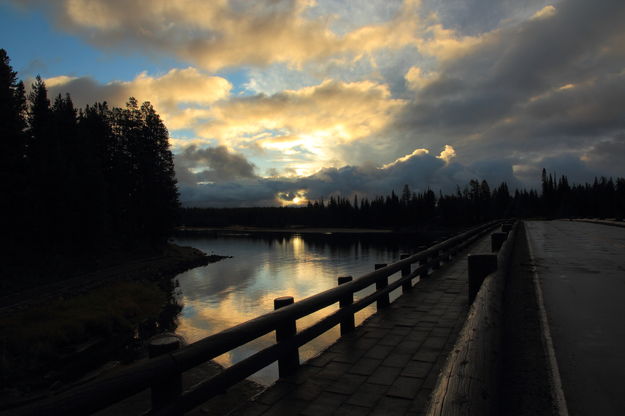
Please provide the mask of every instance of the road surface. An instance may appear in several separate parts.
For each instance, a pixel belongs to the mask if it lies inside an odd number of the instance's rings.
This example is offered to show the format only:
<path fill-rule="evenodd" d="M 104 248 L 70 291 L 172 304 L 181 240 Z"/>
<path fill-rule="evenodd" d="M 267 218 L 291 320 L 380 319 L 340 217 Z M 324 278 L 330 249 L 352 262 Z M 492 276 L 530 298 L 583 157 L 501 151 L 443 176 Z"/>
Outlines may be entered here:
<path fill-rule="evenodd" d="M 571 416 L 584 415 L 625 415 L 625 228 L 586 223 L 565 221 L 526 221 L 529 242 L 533 253 L 537 276 L 543 296 L 546 315 L 566 405 Z"/>

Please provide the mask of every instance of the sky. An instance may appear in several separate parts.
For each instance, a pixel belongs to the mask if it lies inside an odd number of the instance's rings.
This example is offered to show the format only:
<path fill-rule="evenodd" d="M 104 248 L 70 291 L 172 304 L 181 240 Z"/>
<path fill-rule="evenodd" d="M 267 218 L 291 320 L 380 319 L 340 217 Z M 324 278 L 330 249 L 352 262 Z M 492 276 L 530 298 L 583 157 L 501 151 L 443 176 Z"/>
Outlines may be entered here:
<path fill-rule="evenodd" d="M 152 103 L 168 127 L 182 203 L 191 206 L 267 206 L 296 205 L 332 195 L 385 195 L 408 184 L 415 193 L 430 189 L 452 192 L 472 179 L 487 180 L 493 187 L 504 180 L 511 187 L 537 187 L 542 169 L 568 176 L 570 182 L 592 181 L 596 176 L 625 176 L 625 2 L 621 0 L 316 0 L 0 0 L 0 47 L 7 50 L 13 67 L 28 85 L 38 73 L 45 79 L 51 96 L 68 92 L 79 107 L 101 100 L 122 107 L 130 96 Z"/>

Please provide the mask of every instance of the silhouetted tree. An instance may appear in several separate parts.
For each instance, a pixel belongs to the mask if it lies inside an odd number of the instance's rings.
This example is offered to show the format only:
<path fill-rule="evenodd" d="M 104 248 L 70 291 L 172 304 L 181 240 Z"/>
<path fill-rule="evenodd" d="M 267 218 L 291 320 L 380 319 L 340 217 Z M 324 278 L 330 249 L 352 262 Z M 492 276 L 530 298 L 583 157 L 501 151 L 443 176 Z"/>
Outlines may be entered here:
<path fill-rule="evenodd" d="M 48 204 L 57 196 L 54 190 L 55 184 L 53 180 L 55 167 L 51 156 L 55 153 L 54 145 L 51 136 L 51 111 L 45 83 L 38 75 L 28 97 L 28 128 L 27 133 L 28 193 L 27 198 L 29 207 L 26 217 L 30 222 L 31 239 L 39 244 L 44 245 L 51 240 L 52 236 L 50 225 L 54 220 Z"/>
<path fill-rule="evenodd" d="M 26 174 L 25 154 L 26 148 L 26 102 L 23 83 L 17 79 L 17 73 L 12 69 L 8 55 L 4 49 L 0 49 L 0 194 L 2 213 L 0 225 L 7 238 L 15 243 L 9 245 L 9 258 L 14 256 L 20 252 L 20 245 L 14 242 L 22 240 L 22 232 L 25 226 L 21 214 L 26 208 L 25 200 Z"/>

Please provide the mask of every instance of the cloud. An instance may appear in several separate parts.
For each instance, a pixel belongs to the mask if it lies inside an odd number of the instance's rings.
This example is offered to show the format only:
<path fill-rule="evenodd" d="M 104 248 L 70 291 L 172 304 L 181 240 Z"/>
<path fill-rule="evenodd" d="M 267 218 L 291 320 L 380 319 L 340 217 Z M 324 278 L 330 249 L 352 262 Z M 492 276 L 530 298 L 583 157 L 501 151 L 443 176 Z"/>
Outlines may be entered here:
<path fill-rule="evenodd" d="M 476 42 L 473 36 L 459 36 L 454 30 L 441 26 L 435 14 L 425 16 L 420 0 L 388 1 L 373 1 L 356 6 L 330 0 L 263 0 L 251 2 L 237 0 L 208 2 L 201 0 L 170 1 L 166 0 L 60 0 L 53 5 L 43 0 L 13 1 L 21 6 L 36 7 L 50 14 L 60 29 L 77 35 L 99 48 L 167 55 L 211 71 L 238 66 L 265 66 L 275 63 L 283 63 L 292 68 L 300 68 L 308 62 L 334 61 L 349 65 L 363 59 L 372 59 L 376 52 L 382 50 L 400 50 L 409 46 L 438 57 L 450 57 Z"/>
<path fill-rule="evenodd" d="M 427 86 L 432 82 L 436 80 L 437 75 L 435 72 L 424 74 L 421 68 L 416 66 L 412 66 L 406 74 L 405 73 L 405 78 L 408 88 L 412 90 L 419 90 Z"/>
<path fill-rule="evenodd" d="M 597 142 L 585 152 L 581 159 L 594 173 L 607 176 L 618 176 L 623 177 L 623 157 L 625 154 L 625 131 L 615 136 Z"/>
<path fill-rule="evenodd" d="M 556 8 L 552 5 L 548 5 L 543 8 L 535 13 L 532 17 L 532 19 L 546 19 L 552 17 L 556 12 Z"/>
<path fill-rule="evenodd" d="M 335 161 L 345 162 L 335 149 L 338 145 L 353 142 L 375 134 L 387 126 L 405 103 L 402 99 L 393 99 L 387 86 L 369 81 L 346 83 L 327 79 L 320 84 L 295 90 L 288 90 L 269 96 L 262 94 L 245 97 L 236 97 L 216 103 L 210 110 L 211 120 L 197 125 L 196 131 L 199 136 L 242 148 L 255 149 L 262 152 L 277 151 L 280 157 L 288 156 L 299 160 L 290 167 L 306 169 L 309 173 Z"/>
<path fill-rule="evenodd" d="M 324 168 L 309 176 L 290 178 L 281 177 L 263 178 L 257 177 L 239 181 L 230 181 L 199 184 L 194 186 L 190 183 L 182 184 L 181 197 L 184 205 L 193 206 L 237 206 L 282 205 L 297 198 L 302 201 L 325 199 L 332 195 L 342 195 L 348 197 L 355 195 L 374 197 L 388 194 L 391 190 L 400 191 L 405 184 L 409 185 L 413 191 L 420 192 L 430 189 L 435 191 L 454 192 L 458 184 L 464 186 L 471 178 L 486 179 L 493 185 L 497 185 L 503 180 L 513 187 L 521 186 L 514 176 L 510 162 L 504 161 L 494 161 L 487 166 L 483 164 L 472 166 L 443 160 L 454 152 L 452 147 L 446 146 L 438 156 L 433 155 L 426 149 L 417 149 L 410 153 L 380 167 L 369 164 L 356 166 L 348 165 L 338 168 Z"/>
<path fill-rule="evenodd" d="M 176 176 L 179 182 L 183 184 L 192 185 L 203 183 L 209 183 L 229 181 L 243 179 L 255 178 L 255 166 L 242 155 L 229 151 L 225 146 L 221 146 L 204 148 L 199 148 L 195 145 L 190 145 L 181 152 L 175 155 L 175 162 Z"/>
<path fill-rule="evenodd" d="M 86 40 L 98 46 L 108 48 L 133 49 L 146 48 L 157 52 L 171 54 L 209 70 L 245 64 L 264 65 L 277 61 L 296 66 L 308 60 L 325 58 L 337 54 L 356 51 L 363 52 L 385 46 L 392 46 L 393 42 L 405 41 L 406 24 L 410 21 L 401 14 L 397 18 L 375 25 L 365 25 L 340 36 L 330 29 L 328 15 L 319 16 L 309 12 L 315 3 L 307 0 L 217 1 L 187 0 L 174 2 L 162 0 L 65 0 L 57 2 L 54 7 L 47 7 L 42 0 L 31 0 L 24 3 L 41 7 L 53 15 L 59 27 L 82 36 Z M 378 36 L 383 33 L 388 37 L 385 41 Z"/>
<path fill-rule="evenodd" d="M 615 0 L 592 3 L 581 0 L 568 0 L 555 3 L 552 8 L 542 5 L 526 15 L 525 20 L 496 28 L 479 36 L 480 42 L 472 46 L 469 52 L 444 61 L 436 69 L 436 77 L 426 81 L 418 68 L 408 72 L 405 78 L 414 91 L 411 101 L 403 107 L 402 114 L 381 134 L 394 138 L 396 152 L 408 152 L 416 146 L 428 148 L 451 144 L 458 153 L 457 160 L 465 164 L 493 160 L 509 160 L 518 166 L 538 166 L 548 158 L 568 154 L 578 161 L 588 153 L 587 167 L 592 159 L 589 149 L 600 148 L 599 143 L 611 143 L 625 131 L 625 120 L 620 111 L 625 105 L 625 27 L 619 23 L 625 20 L 625 3 Z M 625 168 L 620 164 L 611 172 L 625 175 Z M 576 166 L 569 164 L 572 173 Z"/>
<path fill-rule="evenodd" d="M 123 106 L 131 95 L 141 101 L 150 101 L 161 114 L 169 129 L 187 128 L 196 120 L 208 116 L 207 107 L 218 101 L 229 97 L 232 86 L 229 81 L 221 77 L 209 75 L 195 68 L 190 67 L 182 69 L 173 69 L 161 76 L 153 77 L 144 72 L 140 74 L 131 81 L 116 81 L 104 84 L 99 83 L 88 77 L 79 77 L 59 76 L 45 79 L 51 97 L 60 94 L 70 93 L 74 102 L 79 106 L 91 104 L 95 101 L 106 101 L 113 105 Z"/>

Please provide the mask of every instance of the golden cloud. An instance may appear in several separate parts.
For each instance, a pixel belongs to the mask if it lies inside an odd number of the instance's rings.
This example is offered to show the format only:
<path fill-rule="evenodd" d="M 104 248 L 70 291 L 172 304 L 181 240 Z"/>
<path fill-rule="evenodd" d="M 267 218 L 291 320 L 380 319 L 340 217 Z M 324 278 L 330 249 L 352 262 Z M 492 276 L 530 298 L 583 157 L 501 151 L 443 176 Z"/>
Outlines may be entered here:
<path fill-rule="evenodd" d="M 143 72 L 133 80 L 125 82 L 116 81 L 105 84 L 98 84 L 88 78 L 80 78 L 64 76 L 53 77 L 45 80 L 53 95 L 59 92 L 69 92 L 79 105 L 90 104 L 93 100 L 106 101 L 114 105 L 124 105 L 130 95 L 141 101 L 150 101 L 160 113 L 170 130 L 191 127 L 197 120 L 211 116 L 207 107 L 218 101 L 229 97 L 232 86 L 230 82 L 224 78 L 216 76 L 210 76 L 193 67 L 182 69 L 173 69 L 159 77 L 152 77 Z"/>
<path fill-rule="evenodd" d="M 535 13 L 532 17 L 531 19 L 534 20 L 538 20 L 550 18 L 556 14 L 556 9 L 553 5 L 548 5 L 543 8 Z"/>
<path fill-rule="evenodd" d="M 427 22 L 420 18 L 421 0 L 405 0 L 395 15 L 386 21 L 361 25 L 341 33 L 332 30 L 337 17 L 330 14 L 312 17 L 316 4 L 309 0 L 262 0 L 251 2 L 188 0 L 173 1 L 165 0 L 62 0 L 60 5 L 54 8 L 60 27 L 81 35 L 98 46 L 124 48 L 145 48 L 173 55 L 211 71 L 241 65 L 266 65 L 277 62 L 285 63 L 294 68 L 301 68 L 303 63 L 331 58 L 347 64 L 363 57 L 381 49 L 400 49 L 410 45 L 432 56 L 447 58 L 476 42 L 477 38 L 457 36 L 455 32 L 442 27 L 435 16 L 429 16 Z M 35 3 L 42 0 L 29 0 Z"/>
<path fill-rule="evenodd" d="M 413 158 L 413 157 L 417 157 L 429 154 L 429 150 L 424 148 L 419 148 L 417 149 L 416 149 L 410 154 L 398 158 L 392 162 L 385 164 L 380 168 L 383 169 L 387 169 L 394 166 L 399 165 Z"/>
<path fill-rule="evenodd" d="M 416 66 L 412 66 L 404 76 L 407 85 L 409 89 L 414 90 L 419 90 L 425 87 L 429 84 L 437 79 L 438 75 L 436 72 L 432 72 L 424 74 L 422 70 Z"/>
<path fill-rule="evenodd" d="M 286 152 L 296 146 L 302 146 L 316 155 L 318 159 L 327 161 L 331 157 L 333 145 L 349 142 L 367 137 L 378 132 L 390 123 L 400 109 L 407 103 L 403 100 L 392 98 L 388 86 L 367 81 L 349 83 L 327 80 L 318 85 L 295 90 L 287 90 L 271 96 L 261 95 L 227 100 L 218 103 L 211 108 L 211 121 L 197 127 L 197 132 L 203 137 L 216 139 L 223 143 L 248 145 L 253 144 L 262 148 L 280 150 Z"/>

